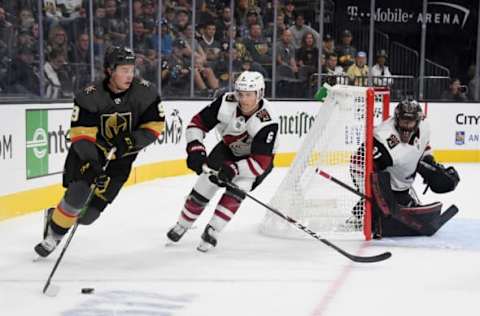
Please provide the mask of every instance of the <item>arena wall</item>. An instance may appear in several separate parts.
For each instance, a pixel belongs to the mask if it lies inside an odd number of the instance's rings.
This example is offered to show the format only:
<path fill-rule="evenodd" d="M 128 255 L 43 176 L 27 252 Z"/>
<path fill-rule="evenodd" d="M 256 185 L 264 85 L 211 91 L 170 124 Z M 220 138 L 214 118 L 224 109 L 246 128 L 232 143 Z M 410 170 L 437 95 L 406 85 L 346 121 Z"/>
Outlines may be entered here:
<path fill-rule="evenodd" d="M 63 189 L 60 184 L 63 165 L 70 144 L 69 137 L 69 126 L 72 103 L 57 104 L 16 104 L 0 106 L 0 173 L 2 177 L 0 184 L 0 220 L 33 212 L 55 204 L 61 196 Z M 426 108 L 431 128 L 431 142 L 437 159 L 445 163 L 480 163 L 480 103 L 429 103 Z M 166 130 L 156 142 L 141 153 L 135 164 L 128 184 L 130 185 L 164 177 L 183 175 L 190 172 L 185 166 L 185 129 L 192 116 L 208 103 L 208 101 L 169 101 L 165 103 L 167 118 Z M 311 101 L 274 101 L 273 106 L 280 119 L 280 136 L 274 165 L 283 167 L 289 165 L 314 119 L 320 103 Z M 216 133 L 210 133 L 206 140 L 207 148 L 212 148 L 218 140 Z"/>

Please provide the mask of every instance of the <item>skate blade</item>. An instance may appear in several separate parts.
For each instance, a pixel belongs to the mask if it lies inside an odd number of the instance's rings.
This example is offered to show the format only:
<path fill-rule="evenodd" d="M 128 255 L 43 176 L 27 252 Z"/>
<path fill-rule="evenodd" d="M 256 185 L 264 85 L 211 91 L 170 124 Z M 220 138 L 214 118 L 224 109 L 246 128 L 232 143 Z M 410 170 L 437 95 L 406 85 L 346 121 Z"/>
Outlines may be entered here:
<path fill-rule="evenodd" d="M 208 243 L 203 242 L 199 244 L 196 249 L 201 252 L 205 253 L 207 252 L 213 248 L 215 247 L 213 246 L 212 245 Z"/>

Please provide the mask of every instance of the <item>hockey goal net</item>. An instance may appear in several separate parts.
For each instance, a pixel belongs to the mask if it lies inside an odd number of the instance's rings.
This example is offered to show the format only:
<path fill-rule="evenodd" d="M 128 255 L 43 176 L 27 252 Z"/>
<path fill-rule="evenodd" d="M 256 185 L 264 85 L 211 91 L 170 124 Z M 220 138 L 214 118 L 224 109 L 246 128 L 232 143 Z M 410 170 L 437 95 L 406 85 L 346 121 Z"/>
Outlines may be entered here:
<path fill-rule="evenodd" d="M 290 168 L 270 202 L 272 206 L 325 237 L 342 239 L 359 238 L 371 239 L 371 207 L 370 203 L 318 174 L 318 170 L 322 170 L 363 193 L 370 195 L 370 177 L 373 167 L 372 155 L 373 143 L 373 127 L 388 117 L 389 97 L 389 90 L 363 87 L 337 85 L 328 89 L 328 95 L 320 107 L 314 123 L 304 140 Z M 295 238 L 307 236 L 271 212 L 267 212 L 260 229 L 263 234 L 280 237 Z M 354 171 L 355 181 L 351 178 Z"/>

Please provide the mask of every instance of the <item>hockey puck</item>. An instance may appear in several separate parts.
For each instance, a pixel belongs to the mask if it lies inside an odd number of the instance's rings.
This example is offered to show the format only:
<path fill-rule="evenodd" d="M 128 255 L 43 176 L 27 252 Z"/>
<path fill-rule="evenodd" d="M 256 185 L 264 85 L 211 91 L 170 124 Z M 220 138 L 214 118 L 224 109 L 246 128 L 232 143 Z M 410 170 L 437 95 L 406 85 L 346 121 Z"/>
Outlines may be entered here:
<path fill-rule="evenodd" d="M 94 292 L 94 288 L 82 288 L 81 291 L 82 294 L 92 294 Z"/>

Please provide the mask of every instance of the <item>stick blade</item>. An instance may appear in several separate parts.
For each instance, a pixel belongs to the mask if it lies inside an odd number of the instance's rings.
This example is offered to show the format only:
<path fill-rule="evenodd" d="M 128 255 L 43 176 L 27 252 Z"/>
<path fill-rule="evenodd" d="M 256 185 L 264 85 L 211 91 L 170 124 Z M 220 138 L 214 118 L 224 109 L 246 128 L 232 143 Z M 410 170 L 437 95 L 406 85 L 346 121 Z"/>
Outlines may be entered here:
<path fill-rule="evenodd" d="M 369 263 L 380 262 L 389 259 L 392 255 L 392 253 L 390 252 L 385 252 L 378 255 L 372 256 L 357 256 L 349 254 L 347 257 L 353 261 L 355 262 L 364 263 Z"/>
<path fill-rule="evenodd" d="M 48 285 L 50 286 L 44 288 L 43 290 L 43 294 L 49 297 L 56 297 L 58 294 L 60 290 L 60 287 L 53 284 Z"/>

